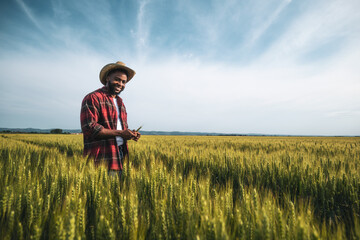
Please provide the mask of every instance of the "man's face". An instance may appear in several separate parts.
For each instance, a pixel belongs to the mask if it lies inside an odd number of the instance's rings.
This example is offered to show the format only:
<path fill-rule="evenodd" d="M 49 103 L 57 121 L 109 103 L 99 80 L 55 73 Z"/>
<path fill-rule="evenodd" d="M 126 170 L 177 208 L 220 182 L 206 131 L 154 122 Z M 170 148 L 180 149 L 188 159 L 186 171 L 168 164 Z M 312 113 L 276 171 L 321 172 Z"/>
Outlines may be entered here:
<path fill-rule="evenodd" d="M 127 82 L 127 76 L 125 73 L 118 71 L 116 71 L 112 73 L 107 77 L 107 84 L 106 86 L 108 87 L 110 94 L 115 95 L 117 95 L 124 90 L 126 82 Z"/>

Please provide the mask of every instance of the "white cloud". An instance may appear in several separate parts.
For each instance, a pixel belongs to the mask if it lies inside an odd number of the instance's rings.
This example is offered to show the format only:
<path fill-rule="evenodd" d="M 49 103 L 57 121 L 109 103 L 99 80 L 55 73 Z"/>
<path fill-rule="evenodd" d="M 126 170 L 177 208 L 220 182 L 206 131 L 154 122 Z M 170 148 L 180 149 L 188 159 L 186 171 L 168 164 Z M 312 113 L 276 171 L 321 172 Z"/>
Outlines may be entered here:
<path fill-rule="evenodd" d="M 101 86 L 98 76 L 100 70 L 106 60 L 100 56 L 95 54 L 83 55 L 62 52 L 62 54 L 49 56 L 45 54 L 35 54 L 28 56 L 14 56 L 0 59 L 1 66 L 1 95 L 7 100 L 0 103 L 0 108 L 6 113 L 2 119 L 0 125 L 7 121 L 9 127 L 32 127 L 45 128 L 49 127 L 74 128 L 79 128 L 79 122 L 78 118 L 80 109 L 81 100 L 86 94 Z M 22 115 L 22 118 L 14 118 L 13 115 Z"/>
<path fill-rule="evenodd" d="M 129 107 L 130 119 L 139 125 L 145 123 L 145 129 L 168 130 L 186 130 L 191 129 L 205 131 L 246 132 L 252 131 L 270 133 L 313 134 L 327 134 L 322 121 L 333 112 L 344 110 L 353 112 L 350 124 L 340 118 L 329 120 L 327 125 L 331 125 L 331 133 L 337 133 L 358 134 L 360 130 L 359 124 L 354 124 L 359 118 L 357 113 L 360 109 L 360 97 L 353 93 L 360 90 L 357 80 L 354 76 L 356 69 L 348 68 L 336 68 L 331 71 L 324 71 L 313 74 L 313 70 L 306 67 L 294 67 L 290 69 L 274 68 L 264 68 L 260 65 L 256 65 L 246 68 L 235 68 L 220 64 L 206 65 L 190 62 L 184 63 L 179 58 L 137 67 L 138 75 L 127 87 L 126 102 Z M 344 74 L 352 77 L 339 81 L 338 77 Z"/>

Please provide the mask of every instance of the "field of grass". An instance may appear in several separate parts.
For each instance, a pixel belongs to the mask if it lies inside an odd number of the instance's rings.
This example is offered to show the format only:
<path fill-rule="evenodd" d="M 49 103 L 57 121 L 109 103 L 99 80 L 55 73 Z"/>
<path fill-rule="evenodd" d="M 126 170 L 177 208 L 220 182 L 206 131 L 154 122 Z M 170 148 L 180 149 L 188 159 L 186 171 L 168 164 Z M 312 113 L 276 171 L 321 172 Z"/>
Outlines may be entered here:
<path fill-rule="evenodd" d="M 73 135 L 2 134 L 0 138 L 0 239 L 219 239 L 360 239 L 360 138 L 320 137 L 260 137 L 142 136 L 139 142 L 129 143 L 130 157 L 125 163 L 121 180 L 109 176 L 105 167 L 96 168 L 82 156 L 82 135 Z"/>

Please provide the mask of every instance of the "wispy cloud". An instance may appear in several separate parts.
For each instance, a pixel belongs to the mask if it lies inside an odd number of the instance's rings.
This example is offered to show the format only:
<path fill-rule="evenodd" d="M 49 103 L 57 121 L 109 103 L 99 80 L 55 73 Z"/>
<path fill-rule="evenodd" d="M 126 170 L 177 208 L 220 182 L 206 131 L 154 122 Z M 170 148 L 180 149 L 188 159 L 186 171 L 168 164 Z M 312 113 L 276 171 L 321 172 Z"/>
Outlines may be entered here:
<path fill-rule="evenodd" d="M 296 21 L 292 22 L 290 27 L 281 36 L 276 43 L 273 44 L 263 56 L 270 61 L 282 61 L 282 59 L 287 59 L 288 61 L 295 62 L 305 54 L 317 48 L 321 47 L 328 42 L 341 37 L 343 43 L 338 50 L 347 48 L 347 41 L 354 37 L 359 39 L 360 27 L 359 29 L 360 18 L 355 9 L 359 4 L 354 1 L 339 1 L 335 0 L 328 2 L 314 3 L 314 7 L 309 7 Z M 332 49 L 328 49 L 330 52 Z"/>
<path fill-rule="evenodd" d="M 51 0 L 52 8 L 52 9 L 54 13 L 54 17 L 61 20 L 64 20 L 70 17 L 71 16 L 71 12 L 64 7 L 64 2 L 60 0 Z"/>
<path fill-rule="evenodd" d="M 22 10 L 33 24 L 38 28 L 38 30 L 42 31 L 42 27 L 40 23 L 37 19 L 32 12 L 31 8 L 30 8 L 21 0 L 16 0 L 17 4 L 21 7 Z"/>
<path fill-rule="evenodd" d="M 136 43 L 136 48 L 139 60 L 144 59 L 146 58 L 147 48 L 149 47 L 148 44 L 149 31 L 151 19 L 150 20 L 148 16 L 146 16 L 146 8 L 150 1 L 148 0 L 140 0 L 139 5 L 137 13 L 137 23 L 136 28 L 135 30 L 131 30 L 132 36 Z"/>
<path fill-rule="evenodd" d="M 252 48 L 256 42 L 268 29 L 277 19 L 280 13 L 290 4 L 292 0 L 284 0 L 280 1 L 276 9 L 270 12 L 264 14 L 269 16 L 263 20 L 259 25 L 254 27 L 254 29 L 250 32 L 249 37 L 244 48 Z M 277 5 L 277 2 L 273 3 Z"/>

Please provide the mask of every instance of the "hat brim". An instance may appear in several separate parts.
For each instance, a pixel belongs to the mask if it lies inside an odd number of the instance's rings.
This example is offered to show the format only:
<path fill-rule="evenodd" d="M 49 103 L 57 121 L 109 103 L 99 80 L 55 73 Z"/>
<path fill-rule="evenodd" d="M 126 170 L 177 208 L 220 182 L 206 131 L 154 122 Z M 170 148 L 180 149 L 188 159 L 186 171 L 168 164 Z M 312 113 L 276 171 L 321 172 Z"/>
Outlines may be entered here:
<path fill-rule="evenodd" d="M 101 70 L 99 75 L 101 83 L 104 85 L 106 85 L 106 79 L 108 75 L 109 72 L 116 69 L 125 71 L 127 74 L 127 78 L 128 76 L 127 82 L 128 82 L 133 78 L 136 73 L 134 70 L 126 66 L 115 63 L 112 63 L 105 65 Z"/>

